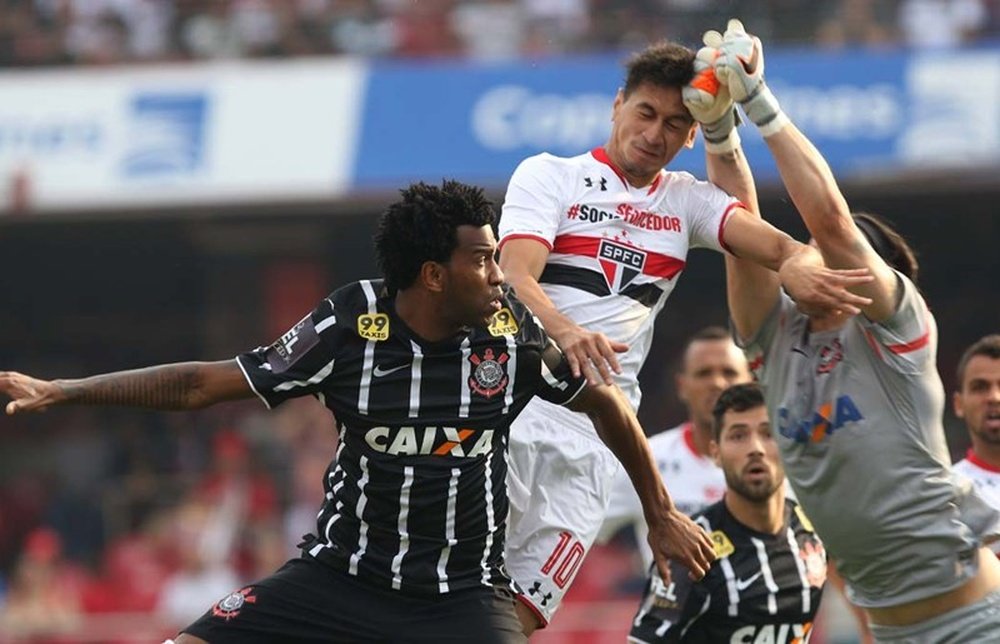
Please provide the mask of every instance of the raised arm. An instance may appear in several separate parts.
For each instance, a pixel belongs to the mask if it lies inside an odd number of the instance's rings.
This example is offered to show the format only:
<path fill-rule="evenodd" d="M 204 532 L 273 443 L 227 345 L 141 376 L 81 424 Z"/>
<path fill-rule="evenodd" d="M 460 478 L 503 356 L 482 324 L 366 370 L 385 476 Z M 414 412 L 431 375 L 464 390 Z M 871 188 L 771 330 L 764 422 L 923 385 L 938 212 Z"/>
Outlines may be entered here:
<path fill-rule="evenodd" d="M 570 404 L 570 409 L 587 413 L 593 422 L 599 436 L 621 462 L 629 476 L 642 504 L 643 513 L 649 528 L 649 541 L 657 567 L 663 579 L 669 582 L 670 576 L 668 560 L 675 559 L 690 570 L 692 578 L 699 579 L 706 574 L 715 556 L 713 545 L 703 530 L 675 507 L 661 479 L 647 441 L 637 419 L 624 395 L 616 385 L 587 386 Z"/>
<path fill-rule="evenodd" d="M 851 290 L 868 300 L 859 308 L 871 319 L 878 321 L 886 319 L 895 310 L 898 297 L 897 276 L 871 247 L 855 223 L 827 163 L 816 149 L 784 114 L 763 78 L 764 63 L 760 40 L 747 34 L 739 20 L 731 20 L 714 62 L 717 78 L 727 86 L 733 98 L 740 102 L 748 118 L 757 125 L 774 157 L 785 187 L 816 243 L 826 264 L 833 268 L 867 268 L 874 279 L 853 285 Z"/>
<path fill-rule="evenodd" d="M 723 240 L 735 255 L 727 254 L 727 299 L 733 324 L 740 337 L 749 338 L 754 335 L 775 305 L 780 291 L 780 282 L 777 271 L 783 267 L 788 277 L 788 287 L 793 296 L 812 306 L 825 306 L 856 313 L 859 301 L 844 289 L 854 276 L 827 270 L 818 254 L 761 219 L 755 186 L 750 168 L 740 145 L 740 138 L 735 128 L 734 105 L 727 86 L 718 82 L 713 64 L 718 54 L 717 47 L 722 44 L 722 36 L 716 32 L 707 32 L 704 45 L 695 58 L 695 78 L 683 91 L 684 103 L 701 125 L 706 145 L 706 163 L 709 180 L 724 191 L 740 200 L 745 207 L 735 209 L 723 231 Z"/>
<path fill-rule="evenodd" d="M 12 399 L 6 406 L 6 412 L 9 416 L 20 412 L 41 411 L 56 405 L 99 405 L 136 407 L 166 410 L 186 410 L 203 408 L 218 402 L 253 397 L 253 392 L 235 360 L 213 362 L 192 362 L 169 364 L 92 376 L 80 379 L 41 380 L 16 372 L 0 372 L 0 391 Z"/>

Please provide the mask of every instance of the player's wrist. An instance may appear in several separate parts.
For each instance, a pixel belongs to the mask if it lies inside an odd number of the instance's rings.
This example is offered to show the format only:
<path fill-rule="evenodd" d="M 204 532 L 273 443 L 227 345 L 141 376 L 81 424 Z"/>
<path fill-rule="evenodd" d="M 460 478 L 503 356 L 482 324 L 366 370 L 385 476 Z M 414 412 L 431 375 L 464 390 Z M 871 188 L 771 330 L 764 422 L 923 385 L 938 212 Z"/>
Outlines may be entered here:
<path fill-rule="evenodd" d="M 765 82 L 761 81 L 750 95 L 744 100 L 739 103 L 748 119 L 755 124 L 763 137 L 767 138 L 777 133 L 791 122 L 782 109 L 777 99 Z"/>
<path fill-rule="evenodd" d="M 737 123 L 737 115 L 735 109 L 730 109 L 719 119 L 711 123 L 701 124 L 706 151 L 713 154 L 724 154 L 732 152 L 740 147 L 741 140 L 736 127 Z"/>

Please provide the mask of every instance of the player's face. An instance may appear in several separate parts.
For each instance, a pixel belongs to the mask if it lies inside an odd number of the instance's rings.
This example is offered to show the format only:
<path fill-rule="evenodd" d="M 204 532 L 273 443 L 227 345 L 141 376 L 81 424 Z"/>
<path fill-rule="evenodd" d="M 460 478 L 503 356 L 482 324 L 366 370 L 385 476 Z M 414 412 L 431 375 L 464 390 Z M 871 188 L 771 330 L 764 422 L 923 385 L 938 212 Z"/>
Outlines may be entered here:
<path fill-rule="evenodd" d="M 684 105 L 679 88 L 663 87 L 648 83 L 642 83 L 626 98 L 620 90 L 614 102 L 612 130 L 606 150 L 611 160 L 621 169 L 634 186 L 644 186 L 651 182 L 662 168 L 669 163 L 684 146 L 690 147 L 693 143 L 695 134 L 695 122 Z"/>
<path fill-rule="evenodd" d="M 728 489 L 751 501 L 763 502 L 769 499 L 784 481 L 784 473 L 777 446 L 772 434 L 766 408 L 762 406 L 742 411 L 727 411 L 723 417 L 723 428 L 714 452 L 718 463 L 724 472 Z"/>
<path fill-rule="evenodd" d="M 974 445 L 978 442 L 996 446 L 1000 445 L 1000 359 L 994 359 L 988 356 L 976 355 L 968 361 L 960 391 L 956 392 L 953 399 L 955 415 L 964 420 L 970 432 Z"/>
<path fill-rule="evenodd" d="M 751 377 L 746 360 L 739 348 L 729 339 L 720 340 L 700 340 L 692 342 L 686 352 L 684 359 L 684 369 L 677 377 L 676 382 L 678 395 L 688 408 L 691 420 L 698 426 L 710 426 L 712 422 L 712 409 L 722 391 L 735 384 L 750 382 Z"/>
<path fill-rule="evenodd" d="M 456 234 L 458 244 L 447 264 L 448 278 L 447 291 L 450 314 L 457 324 L 465 326 L 486 326 L 500 309 L 501 285 L 504 280 L 504 275 L 496 261 L 497 244 L 491 226 L 478 227 L 466 225 L 458 227 Z"/>

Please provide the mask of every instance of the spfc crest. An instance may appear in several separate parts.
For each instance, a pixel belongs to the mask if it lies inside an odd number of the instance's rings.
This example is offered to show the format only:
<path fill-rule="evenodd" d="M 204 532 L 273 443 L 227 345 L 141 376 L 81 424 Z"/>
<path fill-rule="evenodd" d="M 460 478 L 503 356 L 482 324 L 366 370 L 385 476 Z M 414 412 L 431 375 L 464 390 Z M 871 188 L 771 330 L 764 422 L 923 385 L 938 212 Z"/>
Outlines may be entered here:
<path fill-rule="evenodd" d="M 228 595 L 216 604 L 212 609 L 213 616 L 223 618 L 227 621 L 234 618 L 239 615 L 241 609 L 247 603 L 252 604 L 256 602 L 256 596 L 252 595 L 253 587 L 246 587 Z"/>
<path fill-rule="evenodd" d="M 490 398 L 505 389 L 509 381 L 506 371 L 505 365 L 509 359 L 508 353 L 502 352 L 496 357 L 492 348 L 486 348 L 482 355 L 472 354 L 469 358 L 475 369 L 468 382 L 471 389 L 486 398 Z"/>
<path fill-rule="evenodd" d="M 606 239 L 600 241 L 597 258 L 607 281 L 609 288 L 612 292 L 619 292 L 631 283 L 635 277 L 641 273 L 646 262 L 646 252 L 631 246 Z"/>

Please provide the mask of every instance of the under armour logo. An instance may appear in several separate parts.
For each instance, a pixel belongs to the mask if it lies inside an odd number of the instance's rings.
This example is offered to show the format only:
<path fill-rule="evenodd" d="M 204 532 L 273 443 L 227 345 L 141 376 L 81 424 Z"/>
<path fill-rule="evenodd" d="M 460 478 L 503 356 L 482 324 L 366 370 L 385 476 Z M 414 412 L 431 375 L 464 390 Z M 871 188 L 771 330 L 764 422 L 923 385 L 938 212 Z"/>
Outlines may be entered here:
<path fill-rule="evenodd" d="M 540 593 L 540 582 L 536 581 L 533 586 L 528 590 L 529 594 L 534 595 L 537 593 Z M 541 606 L 546 606 L 548 601 L 552 598 L 552 593 L 547 593 L 542 596 Z"/>
<path fill-rule="evenodd" d="M 607 181 L 605 177 L 601 177 L 599 181 L 600 191 L 607 191 L 606 185 Z M 594 187 L 593 180 L 589 177 L 585 177 L 585 183 L 586 187 L 590 188 Z"/>

